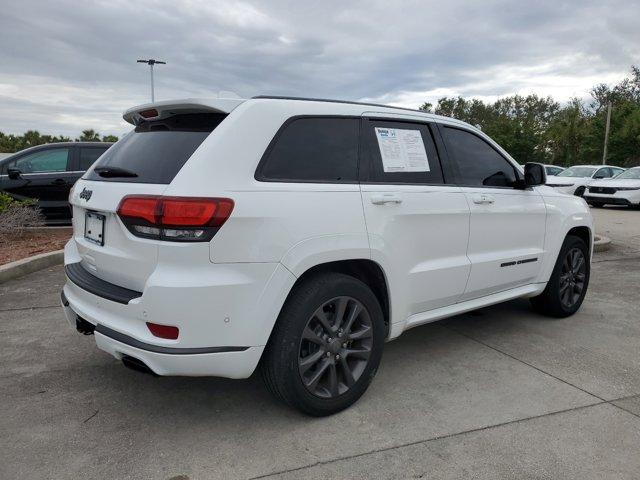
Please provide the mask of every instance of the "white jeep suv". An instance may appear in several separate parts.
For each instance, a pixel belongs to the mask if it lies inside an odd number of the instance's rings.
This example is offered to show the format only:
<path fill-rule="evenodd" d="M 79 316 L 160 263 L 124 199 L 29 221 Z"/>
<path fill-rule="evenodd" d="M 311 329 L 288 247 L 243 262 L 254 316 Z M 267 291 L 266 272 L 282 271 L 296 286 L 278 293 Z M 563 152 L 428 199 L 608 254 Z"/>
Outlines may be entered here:
<path fill-rule="evenodd" d="M 571 315 L 580 307 L 588 286 L 593 233 L 591 216 L 584 200 L 547 188 L 542 164 L 526 164 L 524 175 L 511 157 L 482 132 L 458 120 L 378 105 L 309 99 L 258 97 L 249 100 L 231 99 L 164 101 L 132 108 L 123 117 L 136 127 L 106 152 L 76 184 L 71 194 L 74 232 L 64 251 L 67 280 L 61 296 L 68 320 L 83 334 L 95 333 L 96 344 L 128 366 L 161 375 L 249 377 L 259 365 L 269 390 L 288 404 L 312 415 L 327 415 L 348 407 L 364 393 L 378 368 L 385 342 L 416 326 L 517 297 L 529 297 L 537 311 L 559 317 Z"/>

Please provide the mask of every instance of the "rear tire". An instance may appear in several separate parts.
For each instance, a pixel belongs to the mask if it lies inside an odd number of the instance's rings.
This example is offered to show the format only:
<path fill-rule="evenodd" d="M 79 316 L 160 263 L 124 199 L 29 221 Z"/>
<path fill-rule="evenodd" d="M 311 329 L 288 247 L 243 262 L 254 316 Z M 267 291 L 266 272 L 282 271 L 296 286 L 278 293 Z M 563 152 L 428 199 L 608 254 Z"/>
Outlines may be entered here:
<path fill-rule="evenodd" d="M 382 309 L 376 297 L 368 286 L 353 277 L 338 273 L 319 273 L 294 287 L 278 318 L 261 363 L 261 372 L 267 387 L 276 398 L 308 415 L 323 416 L 334 414 L 352 405 L 365 392 L 376 373 L 381 359 L 386 332 Z"/>
<path fill-rule="evenodd" d="M 567 317 L 574 314 L 580 307 L 586 294 L 589 282 L 590 274 L 589 251 L 587 246 L 581 238 L 568 234 L 563 243 L 551 276 L 544 291 L 539 295 L 530 299 L 533 309 L 545 315 L 560 318 Z"/>

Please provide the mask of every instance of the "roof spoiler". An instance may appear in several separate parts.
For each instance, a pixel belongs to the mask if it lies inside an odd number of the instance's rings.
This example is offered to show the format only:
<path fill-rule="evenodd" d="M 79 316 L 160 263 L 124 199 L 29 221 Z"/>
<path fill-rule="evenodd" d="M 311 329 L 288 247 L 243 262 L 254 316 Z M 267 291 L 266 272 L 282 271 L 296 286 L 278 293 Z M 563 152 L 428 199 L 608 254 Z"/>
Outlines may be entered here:
<path fill-rule="evenodd" d="M 155 120 L 165 118 L 176 114 L 193 113 L 221 113 L 228 114 L 239 105 L 246 100 L 237 98 L 193 99 L 188 99 L 164 101 L 157 102 L 140 105 L 126 110 L 123 115 L 123 119 L 131 124 L 136 125 L 142 121 L 151 119 Z"/>

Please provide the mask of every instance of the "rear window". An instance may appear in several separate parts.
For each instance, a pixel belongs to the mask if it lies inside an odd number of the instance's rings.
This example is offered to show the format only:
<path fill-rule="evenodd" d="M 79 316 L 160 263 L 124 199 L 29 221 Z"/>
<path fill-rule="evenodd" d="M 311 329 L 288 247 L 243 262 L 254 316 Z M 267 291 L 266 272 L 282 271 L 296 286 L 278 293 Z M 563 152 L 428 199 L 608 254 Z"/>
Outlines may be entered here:
<path fill-rule="evenodd" d="M 194 152 L 214 129 L 224 120 L 226 114 L 205 113 L 176 115 L 160 120 L 143 122 L 105 152 L 85 178 L 90 180 L 137 183 L 169 184 Z M 94 170 L 102 168 L 111 168 L 115 171 L 122 169 L 132 173 L 137 176 L 100 175 Z"/>

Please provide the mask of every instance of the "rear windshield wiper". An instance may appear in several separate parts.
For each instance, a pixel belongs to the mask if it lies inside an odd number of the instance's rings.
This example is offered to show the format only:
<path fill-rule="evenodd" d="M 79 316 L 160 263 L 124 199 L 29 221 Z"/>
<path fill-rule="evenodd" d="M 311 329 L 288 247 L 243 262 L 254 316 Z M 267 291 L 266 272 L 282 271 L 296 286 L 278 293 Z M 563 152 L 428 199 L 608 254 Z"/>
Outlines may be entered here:
<path fill-rule="evenodd" d="M 125 177 L 137 177 L 137 174 L 129 170 L 118 167 L 97 167 L 93 169 L 99 175 L 106 178 Z"/>

